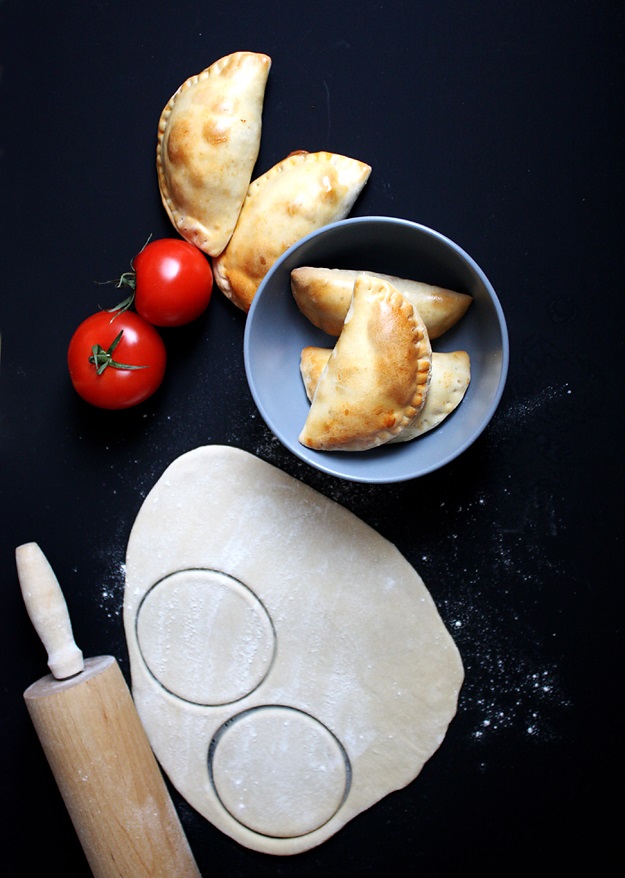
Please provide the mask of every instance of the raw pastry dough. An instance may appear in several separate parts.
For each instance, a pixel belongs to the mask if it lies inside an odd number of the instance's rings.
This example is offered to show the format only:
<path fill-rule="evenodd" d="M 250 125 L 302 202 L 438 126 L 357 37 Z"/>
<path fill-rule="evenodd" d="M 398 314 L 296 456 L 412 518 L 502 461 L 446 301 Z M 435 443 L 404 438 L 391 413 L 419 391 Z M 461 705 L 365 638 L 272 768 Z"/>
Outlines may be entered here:
<path fill-rule="evenodd" d="M 354 451 L 370 449 L 386 442 L 411 423 L 424 405 L 430 379 L 432 350 L 427 332 L 419 314 L 395 288 L 385 280 L 362 274 L 358 276 L 354 285 L 352 302 L 340 336 L 319 379 L 307 418 L 298 440 L 307 447 L 319 450 Z"/>
<path fill-rule="evenodd" d="M 173 462 L 147 496 L 134 523 L 127 547 L 124 622 L 129 651 L 133 696 L 154 751 L 174 786 L 197 811 L 240 844 L 269 854 L 295 854 L 318 845 L 387 794 L 410 783 L 441 744 L 455 712 L 464 674 L 459 653 L 418 573 L 391 543 L 347 510 L 287 474 L 242 450 L 210 445 L 187 453 Z"/>
<path fill-rule="evenodd" d="M 339 335 L 350 304 L 354 282 L 361 271 L 303 266 L 293 270 L 291 274 L 291 289 L 300 311 L 316 326 L 334 337 Z M 403 294 L 418 311 L 426 326 L 430 339 L 435 339 L 452 327 L 466 312 L 472 301 L 472 296 L 433 285 L 373 272 L 365 272 L 371 276 L 385 279 Z"/>
<path fill-rule="evenodd" d="M 233 233 L 251 178 L 260 147 L 263 101 L 271 60 L 267 55 L 250 52 L 236 52 L 219 60 L 181 85 L 166 105 L 159 120 L 157 148 L 157 167 L 159 187 L 163 204 L 173 224 L 183 237 L 211 256 L 221 253 Z"/>
<path fill-rule="evenodd" d="M 257 179 L 250 185 L 235 231 L 226 249 L 213 264 L 215 280 L 222 292 L 244 311 L 248 311 L 260 283 L 275 261 L 293 244 L 309 233 L 329 223 L 343 218 L 348 214 L 370 175 L 371 166 L 348 157 L 327 152 L 311 153 L 300 151 L 288 156 Z"/>
<path fill-rule="evenodd" d="M 464 351 L 432 352 L 431 379 L 423 409 L 410 425 L 405 428 L 397 437 L 392 438 L 388 442 L 401 442 L 413 439 L 432 429 L 444 420 L 462 401 L 470 382 L 470 359 L 468 353 Z M 311 402 L 322 371 L 331 356 L 331 349 L 314 346 L 308 346 L 302 350 L 300 365 L 300 369 L 307 397 Z"/>

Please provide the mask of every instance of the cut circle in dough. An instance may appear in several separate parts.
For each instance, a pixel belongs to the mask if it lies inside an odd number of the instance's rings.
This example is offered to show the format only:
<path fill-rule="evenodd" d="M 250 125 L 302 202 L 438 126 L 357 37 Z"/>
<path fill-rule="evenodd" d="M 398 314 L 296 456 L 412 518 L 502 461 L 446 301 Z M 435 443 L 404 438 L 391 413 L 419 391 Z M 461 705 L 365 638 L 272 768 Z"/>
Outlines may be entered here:
<path fill-rule="evenodd" d="M 351 771 L 345 749 L 331 731 L 311 715 L 287 706 L 267 704 L 239 714 L 219 729 L 211 745 L 209 759 L 212 780 L 218 797 L 227 811 L 240 823 L 254 832 L 273 837 L 292 838 L 303 836 L 320 828 L 337 813 L 348 793 Z"/>
<path fill-rule="evenodd" d="M 138 610 L 136 625 L 138 647 L 150 673 L 168 692 L 186 701 L 201 705 L 223 705 L 237 701 L 254 691 L 264 680 L 273 662 L 276 646 L 275 633 L 271 619 L 258 597 L 242 583 L 216 570 L 180 570 L 162 579 L 147 592 Z"/>

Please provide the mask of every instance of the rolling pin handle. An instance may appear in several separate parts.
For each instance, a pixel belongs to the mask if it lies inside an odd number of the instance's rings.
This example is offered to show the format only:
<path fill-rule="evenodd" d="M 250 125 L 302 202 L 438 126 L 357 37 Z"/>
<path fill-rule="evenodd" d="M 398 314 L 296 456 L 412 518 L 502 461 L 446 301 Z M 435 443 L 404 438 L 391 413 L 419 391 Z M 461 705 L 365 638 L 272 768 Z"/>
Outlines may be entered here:
<path fill-rule="evenodd" d="M 55 678 L 61 680 L 71 677 L 81 672 L 84 667 L 83 654 L 75 643 L 70 619 L 65 599 L 57 579 L 47 559 L 37 544 L 33 542 L 18 546 L 16 550 L 16 562 L 21 590 L 29 616 L 48 653 L 48 667 Z"/>

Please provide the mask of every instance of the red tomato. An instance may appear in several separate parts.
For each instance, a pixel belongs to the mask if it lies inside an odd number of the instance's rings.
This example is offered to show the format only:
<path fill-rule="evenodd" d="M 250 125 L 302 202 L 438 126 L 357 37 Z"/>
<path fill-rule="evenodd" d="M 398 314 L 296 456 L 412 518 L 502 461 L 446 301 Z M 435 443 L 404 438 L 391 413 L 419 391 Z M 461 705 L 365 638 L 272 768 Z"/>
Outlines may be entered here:
<path fill-rule="evenodd" d="M 181 326 L 197 318 L 208 307 L 213 287 L 213 273 L 207 257 L 198 248 L 184 240 L 165 238 L 149 242 L 133 260 L 135 279 L 134 305 L 140 315 L 155 326 L 170 327 Z"/>
<path fill-rule="evenodd" d="M 102 310 L 90 316 L 77 327 L 71 339 L 68 350 L 68 367 L 72 383 L 78 394 L 89 403 L 102 409 L 124 409 L 141 403 L 153 394 L 161 384 L 164 376 L 166 361 L 166 351 L 164 343 L 157 330 L 138 315 L 129 311 L 122 311 L 114 315 Z"/>

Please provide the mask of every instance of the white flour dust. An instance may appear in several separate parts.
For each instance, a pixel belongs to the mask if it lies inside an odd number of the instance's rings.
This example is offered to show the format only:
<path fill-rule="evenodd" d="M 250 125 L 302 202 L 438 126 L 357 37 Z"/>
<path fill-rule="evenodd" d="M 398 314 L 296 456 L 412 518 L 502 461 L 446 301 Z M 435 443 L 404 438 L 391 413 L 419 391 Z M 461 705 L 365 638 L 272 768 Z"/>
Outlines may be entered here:
<path fill-rule="evenodd" d="M 570 576 L 558 552 L 557 541 L 565 526 L 562 511 L 566 502 L 555 479 L 553 485 L 525 478 L 520 492 L 517 474 L 510 470 L 502 480 L 458 504 L 445 497 L 440 502 L 438 545 L 429 548 L 429 555 L 411 559 L 427 584 L 431 575 L 441 613 L 461 652 L 466 671 L 460 706 L 474 743 L 486 742 L 506 731 L 537 741 L 557 739 L 562 713 L 570 707 L 570 700 L 563 690 L 558 666 L 556 630 L 542 629 L 544 619 L 538 609 Z M 507 407 L 489 427 L 490 437 L 499 447 L 547 414 L 550 418 L 558 401 L 570 399 L 570 385 L 546 386 Z M 365 508 L 383 491 L 394 493 L 393 486 L 366 486 L 337 481 L 332 487 L 332 498 L 354 510 L 354 505 Z M 268 430 L 259 436 L 255 454 L 279 466 L 281 445 Z M 441 598 L 436 581 L 453 584 L 453 598 Z M 291 474 L 298 476 L 299 462 L 290 463 Z"/>
<path fill-rule="evenodd" d="M 99 606 L 108 620 L 117 622 L 122 616 L 125 582 L 125 546 L 121 543 L 103 550 L 99 553 L 101 563 L 111 570 L 107 576 L 103 578 L 100 584 L 99 601 Z"/>
<path fill-rule="evenodd" d="M 536 643 L 536 633 L 524 627 L 517 613 L 493 613 L 492 608 L 482 613 L 476 609 L 478 602 L 473 595 L 470 608 L 461 615 L 453 612 L 449 629 L 459 648 L 465 665 L 465 681 L 460 700 L 460 710 L 469 726 L 470 737 L 476 743 L 489 741 L 505 730 L 520 736 L 545 741 L 558 739 L 559 714 L 572 705 L 562 688 L 556 661 L 545 659 Z M 554 640 L 557 636 L 555 632 L 547 633 L 546 637 Z M 525 642 L 530 648 L 524 650 Z"/>
<path fill-rule="evenodd" d="M 570 384 L 566 383 L 560 386 L 546 386 L 531 395 L 513 402 L 501 411 L 500 415 L 494 418 L 488 429 L 493 437 L 500 438 L 509 433 L 510 429 L 522 427 L 535 418 L 538 413 L 551 406 L 557 401 L 572 395 Z"/>
<path fill-rule="evenodd" d="M 436 571 L 434 581 L 453 582 L 453 595 L 442 601 L 440 609 L 463 657 L 466 675 L 461 697 L 461 709 L 471 726 L 470 735 L 475 742 L 484 741 L 505 730 L 535 739 L 552 740 L 558 737 L 558 728 L 562 715 L 571 705 L 560 678 L 557 628 L 560 618 L 553 612 L 554 600 L 562 590 L 569 591 L 572 575 L 558 552 L 558 539 L 564 527 L 560 511 L 566 499 L 553 494 L 543 485 L 524 484 L 523 504 L 515 504 L 507 519 L 502 517 L 500 503 L 514 487 L 512 475 L 508 482 L 501 485 L 497 494 L 480 495 L 472 502 L 448 513 L 457 525 L 443 539 L 435 557 L 423 557 L 421 573 L 427 580 L 429 568 Z M 472 544 L 458 538 L 460 528 L 476 536 Z"/>
<path fill-rule="evenodd" d="M 486 742 L 506 730 L 537 740 L 557 739 L 560 716 L 571 704 L 562 686 L 557 661 L 557 631 L 535 627 L 543 597 L 547 598 L 570 576 L 554 547 L 564 526 L 561 511 L 566 501 L 558 492 L 557 486 L 524 481 L 521 501 L 510 502 L 510 495 L 519 490 L 515 474 L 510 472 L 495 488 L 478 492 L 460 505 L 443 498 L 440 502 L 440 542 L 413 563 L 427 584 L 454 582 L 453 596 L 438 597 L 439 609 L 461 652 L 466 672 L 460 706 L 474 743 Z M 514 433 L 571 396 L 569 384 L 546 386 L 526 398 L 512 402 L 487 429 L 498 446 Z M 107 619 L 116 624 L 121 621 L 125 583 L 125 537 L 119 532 L 111 544 L 100 552 L 101 566 L 109 572 L 100 584 L 99 603 Z M 283 447 L 253 411 L 245 424 L 239 424 L 241 434 L 253 431 L 256 456 L 307 480 L 311 470 L 293 455 L 284 467 Z M 354 500 L 354 484 L 337 481 L 331 497 L 349 508 Z M 355 505 L 366 508 L 386 487 L 358 485 Z M 158 475 L 146 474 L 141 497 L 147 493 Z M 238 444 L 235 430 L 231 444 Z"/>

